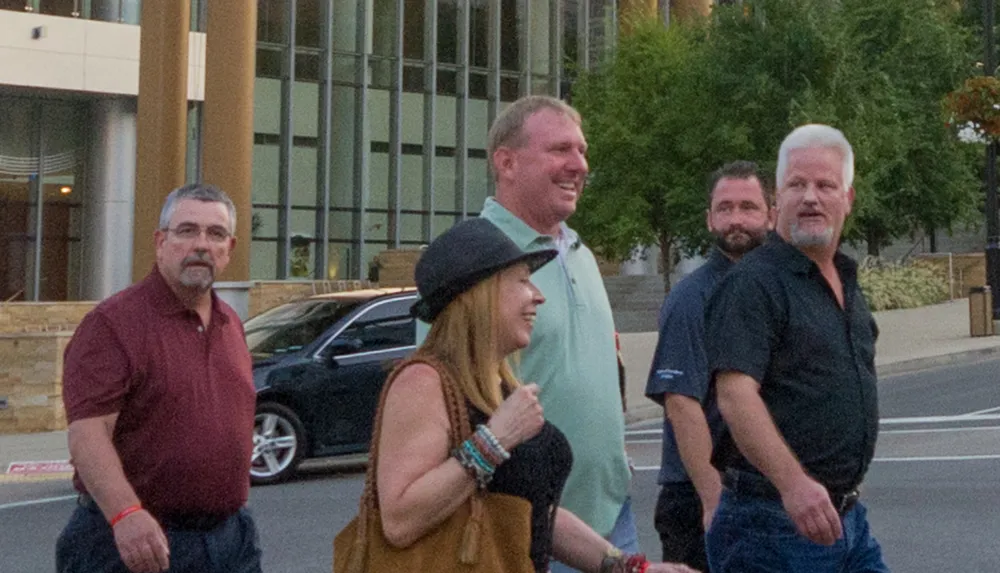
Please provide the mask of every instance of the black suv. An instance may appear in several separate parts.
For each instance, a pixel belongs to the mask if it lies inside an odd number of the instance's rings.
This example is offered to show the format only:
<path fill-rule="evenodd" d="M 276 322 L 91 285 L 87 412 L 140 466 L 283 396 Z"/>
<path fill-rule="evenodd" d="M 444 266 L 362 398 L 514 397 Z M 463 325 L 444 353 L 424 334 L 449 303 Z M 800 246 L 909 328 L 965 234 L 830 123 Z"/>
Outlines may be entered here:
<path fill-rule="evenodd" d="M 321 295 L 281 305 L 249 320 L 244 325 L 249 348 L 254 360 L 254 382 L 258 392 L 250 482 L 257 484 L 275 483 L 292 476 L 302 459 L 367 452 L 380 391 L 392 366 L 415 349 L 415 323 L 408 311 L 417 298 L 415 289 L 375 289 Z"/>

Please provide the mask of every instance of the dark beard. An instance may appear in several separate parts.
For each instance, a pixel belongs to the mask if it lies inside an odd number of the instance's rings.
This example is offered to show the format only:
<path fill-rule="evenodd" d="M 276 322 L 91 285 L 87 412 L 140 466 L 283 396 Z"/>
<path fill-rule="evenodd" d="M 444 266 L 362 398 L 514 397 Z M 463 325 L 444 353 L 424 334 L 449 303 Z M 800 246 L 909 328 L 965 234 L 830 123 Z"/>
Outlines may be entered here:
<path fill-rule="evenodd" d="M 766 232 L 755 233 L 751 231 L 742 230 L 742 231 L 733 231 L 727 234 L 716 234 L 716 244 L 719 249 L 732 258 L 737 259 L 764 243 L 766 236 Z M 732 242 L 727 238 L 738 234 L 746 235 L 747 239 L 745 242 Z"/>

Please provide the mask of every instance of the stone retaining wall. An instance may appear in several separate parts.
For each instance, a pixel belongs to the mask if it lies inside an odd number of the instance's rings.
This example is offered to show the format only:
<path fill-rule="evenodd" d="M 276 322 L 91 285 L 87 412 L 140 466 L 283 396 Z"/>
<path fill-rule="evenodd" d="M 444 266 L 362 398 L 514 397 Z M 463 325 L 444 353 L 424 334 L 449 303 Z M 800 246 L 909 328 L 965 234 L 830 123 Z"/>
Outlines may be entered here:
<path fill-rule="evenodd" d="M 278 305 L 295 300 L 318 294 L 358 290 L 369 288 L 377 288 L 379 284 L 368 281 L 356 280 L 340 280 L 336 281 L 253 281 L 249 295 L 249 316 L 252 317 Z"/>
<path fill-rule="evenodd" d="M 66 420 L 61 397 L 62 385 L 63 354 L 72 332 L 35 332 L 37 333 L 0 334 L 0 405 L 0 433 L 21 433 L 60 430 L 65 428 Z"/>
<path fill-rule="evenodd" d="M 0 334 L 32 332 L 72 331 L 82 319 L 86 313 L 95 307 L 97 303 L 92 301 L 81 302 L 21 302 L 0 304 Z"/>

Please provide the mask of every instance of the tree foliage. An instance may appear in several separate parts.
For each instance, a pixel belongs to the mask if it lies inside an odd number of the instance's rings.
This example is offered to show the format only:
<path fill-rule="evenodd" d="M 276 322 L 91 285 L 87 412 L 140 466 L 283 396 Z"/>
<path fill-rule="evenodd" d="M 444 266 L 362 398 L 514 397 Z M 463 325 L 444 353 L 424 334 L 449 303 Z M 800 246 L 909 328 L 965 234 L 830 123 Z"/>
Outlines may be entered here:
<path fill-rule="evenodd" d="M 591 177 L 573 223 L 603 255 L 623 259 L 637 245 L 658 243 L 696 249 L 705 241 L 705 182 L 707 174 L 728 158 L 743 155 L 748 148 L 746 127 L 717 120 L 710 113 L 695 112 L 706 98 L 715 100 L 719 95 L 709 93 L 719 87 L 703 73 L 708 68 L 705 31 L 699 27 L 663 27 L 653 22 L 640 25 L 617 46 L 614 62 L 596 73 L 583 76 L 574 87 L 573 101 L 583 116 L 590 151 Z"/>
<path fill-rule="evenodd" d="M 826 122 L 843 130 L 855 148 L 857 202 L 844 239 L 866 245 L 872 254 L 895 239 L 929 227 L 949 229 L 973 216 L 979 203 L 976 147 L 960 145 L 942 118 L 940 99 L 975 71 L 973 33 L 953 1 L 945 0 L 759 0 L 738 6 L 717 6 L 708 21 L 665 29 L 651 22 L 622 39 L 609 61 L 574 85 L 573 102 L 583 114 L 593 175 L 573 223 L 602 254 L 621 258 L 636 245 L 658 242 L 662 248 L 676 246 L 692 252 L 708 244 L 703 215 L 707 204 L 706 178 L 711 171 L 734 159 L 750 159 L 772 172 L 780 142 L 793 127 L 807 122 Z"/>
<path fill-rule="evenodd" d="M 967 221 L 976 213 L 979 191 L 976 148 L 961 144 L 945 124 L 941 111 L 941 99 L 971 72 L 971 34 L 959 24 L 959 14 L 952 3 L 926 0 L 841 0 L 837 18 L 837 42 L 842 57 L 826 90 L 810 90 L 802 106 L 792 112 L 793 124 L 820 120 L 840 127 L 851 142 L 856 154 L 856 203 L 844 237 L 848 242 L 865 245 L 872 256 L 896 239 L 924 229 L 951 229 L 955 224 Z"/>

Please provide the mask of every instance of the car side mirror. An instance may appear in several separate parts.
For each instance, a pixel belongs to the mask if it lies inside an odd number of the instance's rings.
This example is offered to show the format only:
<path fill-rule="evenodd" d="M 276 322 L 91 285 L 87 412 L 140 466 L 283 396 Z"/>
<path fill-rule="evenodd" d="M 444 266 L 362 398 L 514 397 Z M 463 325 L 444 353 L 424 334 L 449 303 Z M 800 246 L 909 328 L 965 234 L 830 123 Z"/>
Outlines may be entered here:
<path fill-rule="evenodd" d="M 363 347 L 363 343 L 360 339 L 352 338 L 347 338 L 343 339 L 337 339 L 332 342 L 330 346 L 330 356 L 335 358 L 335 357 L 360 351 Z"/>

